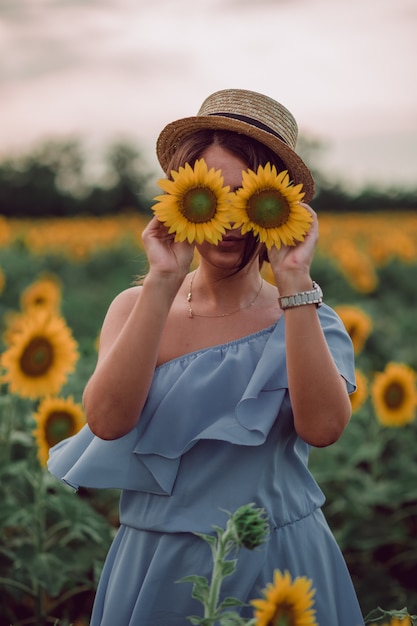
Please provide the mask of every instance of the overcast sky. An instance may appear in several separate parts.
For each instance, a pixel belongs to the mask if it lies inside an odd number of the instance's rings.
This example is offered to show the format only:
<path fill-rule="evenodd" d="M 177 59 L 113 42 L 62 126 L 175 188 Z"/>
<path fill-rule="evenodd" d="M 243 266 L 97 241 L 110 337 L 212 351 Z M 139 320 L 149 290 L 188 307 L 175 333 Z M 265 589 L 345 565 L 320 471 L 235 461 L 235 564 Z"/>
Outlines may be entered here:
<path fill-rule="evenodd" d="M 46 138 L 79 136 L 95 148 L 121 137 L 136 141 L 154 165 L 154 142 L 163 125 L 177 118 L 195 114 L 206 95 L 219 89 L 235 87 L 258 90 L 282 102 L 296 115 L 302 135 L 322 141 L 328 147 L 319 162 L 328 175 L 357 184 L 380 182 L 385 185 L 403 183 L 417 187 L 417 0 L 0 0 L 0 155 L 31 146 Z"/>

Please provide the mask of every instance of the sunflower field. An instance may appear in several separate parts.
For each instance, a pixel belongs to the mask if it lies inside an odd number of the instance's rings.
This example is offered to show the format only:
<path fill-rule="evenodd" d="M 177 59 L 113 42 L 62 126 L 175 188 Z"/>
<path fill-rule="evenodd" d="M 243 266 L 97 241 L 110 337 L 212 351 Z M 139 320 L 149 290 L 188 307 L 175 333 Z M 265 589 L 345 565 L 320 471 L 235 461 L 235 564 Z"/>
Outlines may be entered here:
<path fill-rule="evenodd" d="M 147 270 L 140 235 L 148 219 L 135 212 L 114 216 L 27 220 L 0 217 L 0 322 L 1 326 L 0 417 L 0 624 L 16 626 L 53 624 L 87 626 L 98 577 L 118 522 L 118 492 L 96 492 L 81 489 L 77 495 L 51 477 L 45 467 L 49 447 L 80 429 L 85 422 L 81 402 L 83 388 L 95 365 L 100 327 L 112 298 Z M 350 334 L 355 349 L 358 387 L 352 398 L 352 420 L 339 441 L 328 448 L 312 450 L 310 466 L 327 498 L 325 513 L 348 564 L 367 623 L 417 625 L 417 416 L 417 323 L 417 213 L 393 211 L 389 213 L 324 213 L 320 219 L 320 238 L 312 275 L 323 288 L 325 301 L 336 309 Z"/>

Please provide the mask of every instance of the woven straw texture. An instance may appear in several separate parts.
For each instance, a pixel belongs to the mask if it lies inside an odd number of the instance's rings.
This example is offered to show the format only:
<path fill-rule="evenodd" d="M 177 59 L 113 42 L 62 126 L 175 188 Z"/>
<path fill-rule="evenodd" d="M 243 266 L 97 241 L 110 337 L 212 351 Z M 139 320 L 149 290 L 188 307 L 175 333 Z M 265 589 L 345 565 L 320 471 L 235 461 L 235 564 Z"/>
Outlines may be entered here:
<path fill-rule="evenodd" d="M 314 182 L 310 171 L 303 161 L 295 151 L 298 132 L 296 121 L 290 112 L 283 105 L 268 97 L 252 91 L 237 89 L 217 91 L 205 100 L 196 116 L 184 118 L 170 123 L 161 132 L 157 141 L 157 155 L 163 170 L 167 173 L 168 165 L 178 146 L 188 137 L 196 131 L 204 129 L 218 129 L 234 131 L 256 139 L 266 145 L 278 155 L 284 163 L 294 184 L 302 183 L 305 194 L 304 201 L 309 202 L 314 194 Z"/>

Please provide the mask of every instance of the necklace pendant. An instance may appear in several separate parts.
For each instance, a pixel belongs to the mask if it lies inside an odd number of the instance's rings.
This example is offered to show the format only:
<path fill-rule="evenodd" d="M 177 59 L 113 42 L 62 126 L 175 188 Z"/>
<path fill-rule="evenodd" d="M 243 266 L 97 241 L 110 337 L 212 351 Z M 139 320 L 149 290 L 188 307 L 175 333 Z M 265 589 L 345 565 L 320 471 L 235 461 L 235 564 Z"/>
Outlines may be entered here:
<path fill-rule="evenodd" d="M 191 320 L 194 316 L 191 304 L 192 297 L 191 286 L 190 284 L 190 290 L 188 294 L 186 299 L 188 304 L 189 304 L 189 317 Z"/>

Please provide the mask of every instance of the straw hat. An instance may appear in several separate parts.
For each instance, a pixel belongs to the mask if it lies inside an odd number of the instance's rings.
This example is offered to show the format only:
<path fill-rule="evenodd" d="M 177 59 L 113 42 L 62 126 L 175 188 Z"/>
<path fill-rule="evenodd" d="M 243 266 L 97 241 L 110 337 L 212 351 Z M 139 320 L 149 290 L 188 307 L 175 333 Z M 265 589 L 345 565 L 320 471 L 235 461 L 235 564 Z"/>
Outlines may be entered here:
<path fill-rule="evenodd" d="M 197 131 L 205 129 L 220 129 L 232 131 L 254 138 L 267 146 L 280 157 L 288 170 L 292 181 L 296 184 L 302 183 L 305 194 L 304 201 L 309 202 L 314 194 L 314 183 L 311 173 L 300 157 L 296 154 L 295 149 L 298 133 L 297 124 L 293 116 L 283 105 L 268 97 L 252 91 L 237 89 L 229 89 L 216 92 L 205 100 L 196 116 L 180 119 L 169 124 L 163 129 L 158 138 L 156 150 L 159 161 L 165 173 L 171 158 L 179 144 L 187 137 Z"/>

